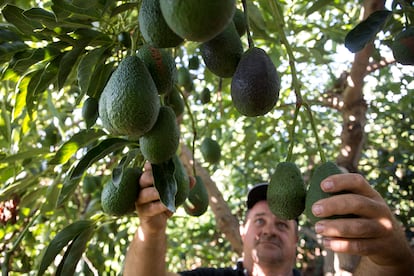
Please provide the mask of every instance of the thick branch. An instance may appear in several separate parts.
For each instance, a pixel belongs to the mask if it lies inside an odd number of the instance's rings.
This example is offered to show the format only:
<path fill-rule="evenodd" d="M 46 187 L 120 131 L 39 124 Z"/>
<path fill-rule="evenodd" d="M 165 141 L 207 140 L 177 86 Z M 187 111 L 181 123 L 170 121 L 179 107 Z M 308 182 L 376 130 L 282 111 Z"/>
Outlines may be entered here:
<path fill-rule="evenodd" d="M 348 80 L 348 85 L 345 90 L 343 96 L 343 102 L 344 102 L 342 111 L 343 119 L 343 127 L 341 137 L 342 142 L 339 154 L 337 158 L 337 163 L 341 166 L 345 167 L 349 172 L 356 172 L 358 171 L 357 167 L 360 159 L 361 153 L 365 138 L 364 128 L 366 123 L 366 114 L 367 106 L 363 96 L 364 77 L 369 73 L 368 69 L 370 64 L 369 60 L 373 51 L 373 46 L 371 42 L 362 50 L 355 54 L 353 63 Z M 384 9 L 385 1 L 379 0 L 365 0 L 363 4 L 364 6 L 364 10 L 363 19 L 366 19 L 369 15 L 375 11 Z"/>
<path fill-rule="evenodd" d="M 373 44 L 371 43 L 359 52 L 355 54 L 348 81 L 348 85 L 343 94 L 343 107 L 342 111 L 343 121 L 343 127 L 341 135 L 342 142 L 339 154 L 337 158 L 338 165 L 344 167 L 350 172 L 357 172 L 360 158 L 365 140 L 365 134 L 364 129 L 366 122 L 366 117 L 367 105 L 364 99 L 363 94 L 364 78 L 369 72 L 370 58 L 373 51 Z M 340 263 L 340 267 L 346 271 L 353 272 L 360 261 L 360 257 L 346 254 L 338 254 L 338 258 Z M 364 0 L 363 5 L 364 11 L 362 19 L 366 19 L 371 14 L 375 11 L 384 9 L 385 1 L 381 0 Z"/>

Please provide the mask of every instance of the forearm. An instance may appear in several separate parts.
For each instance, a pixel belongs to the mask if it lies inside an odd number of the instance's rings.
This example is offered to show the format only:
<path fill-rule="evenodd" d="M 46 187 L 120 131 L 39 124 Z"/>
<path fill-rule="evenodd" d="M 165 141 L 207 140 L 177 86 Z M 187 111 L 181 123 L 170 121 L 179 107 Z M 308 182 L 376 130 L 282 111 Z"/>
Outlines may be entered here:
<path fill-rule="evenodd" d="M 414 257 L 412 253 L 411 256 L 407 256 L 407 259 L 402 259 L 400 263 L 397 263 L 393 266 L 382 266 L 378 265 L 371 261 L 369 257 L 362 257 L 360 263 L 357 268 L 354 274 L 355 276 L 374 275 L 379 275 L 396 276 L 405 275 L 410 276 L 414 275 L 414 267 L 413 269 L 414 261 Z"/>
<path fill-rule="evenodd" d="M 166 275 L 166 267 L 165 258 L 167 242 L 166 234 L 162 232 L 157 235 L 145 235 L 140 227 L 139 227 L 128 249 L 124 265 L 124 276 L 132 275 L 136 276 L 145 275 L 158 275 L 162 276 Z"/>

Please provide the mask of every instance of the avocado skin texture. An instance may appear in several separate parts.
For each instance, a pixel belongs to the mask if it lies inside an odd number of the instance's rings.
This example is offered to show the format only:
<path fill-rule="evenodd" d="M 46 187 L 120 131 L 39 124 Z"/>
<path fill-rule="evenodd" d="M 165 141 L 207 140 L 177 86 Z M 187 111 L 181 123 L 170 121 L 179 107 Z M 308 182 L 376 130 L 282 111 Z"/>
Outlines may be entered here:
<path fill-rule="evenodd" d="M 280 84 L 279 76 L 273 63 L 264 50 L 260 48 L 254 47 L 246 51 L 241 58 L 232 79 L 231 86 L 231 95 L 234 106 L 241 114 L 250 117 L 252 117 L 264 115 L 270 111 L 275 105 L 279 98 Z"/>
<path fill-rule="evenodd" d="M 99 115 L 102 121 L 104 128 L 114 135 L 122 135 L 129 136 L 130 139 L 137 139 L 151 129 L 156 122 L 160 106 L 160 102 L 156 86 L 147 68 L 140 58 L 134 55 L 125 57 L 120 63 L 109 79 L 99 99 Z"/>
<path fill-rule="evenodd" d="M 127 215 L 135 210 L 135 202 L 137 198 L 140 191 L 139 180 L 141 173 L 141 169 L 137 168 L 128 168 L 124 170 L 124 171 L 121 179 L 118 186 L 115 185 L 111 179 L 104 187 L 101 194 L 101 203 L 103 211 L 108 214 L 118 216 L 122 216 Z"/>
<path fill-rule="evenodd" d="M 301 215 L 305 207 L 306 190 L 305 187 L 301 172 L 294 162 L 282 162 L 277 165 L 275 172 L 272 174 L 267 191 L 267 200 L 271 211 L 279 218 L 287 220 L 294 219 Z"/>
<path fill-rule="evenodd" d="M 236 69 L 241 57 L 243 53 L 243 47 L 240 38 L 238 34 L 234 23 L 230 22 L 226 29 L 218 35 L 209 41 L 205 42 L 200 45 L 200 49 L 201 55 L 206 66 L 211 72 L 220 77 L 225 78 L 232 77 Z"/>
<path fill-rule="evenodd" d="M 158 117 L 156 122 L 153 128 L 143 136 L 139 138 L 139 142 L 141 151 L 146 160 L 153 164 L 160 164 L 169 160 L 176 152 L 178 148 L 180 135 L 178 126 L 176 122 L 175 114 L 171 107 L 165 106 L 161 106 Z"/>
<path fill-rule="evenodd" d="M 160 8 L 166 22 L 173 31 L 181 37 L 190 41 L 204 42 L 211 39 L 222 31 L 232 20 L 236 9 L 235 0 L 160 0 Z"/>
<path fill-rule="evenodd" d="M 320 199 L 329 198 L 330 196 L 347 193 L 345 191 L 337 193 L 326 193 L 321 189 L 320 184 L 323 180 L 329 176 L 343 173 L 337 165 L 330 161 L 326 161 L 328 162 L 323 163 L 316 167 L 310 180 L 310 183 L 306 195 L 305 208 L 304 213 L 313 225 L 321 219 L 349 218 L 357 217 L 353 214 L 332 216 L 327 218 L 321 218 L 314 216 L 311 209 L 313 204 Z"/>
<path fill-rule="evenodd" d="M 200 150 L 205 161 L 212 164 L 217 163 L 220 161 L 221 157 L 221 148 L 217 141 L 209 137 L 205 137 L 207 138 L 204 138 L 201 144 Z"/>
<path fill-rule="evenodd" d="M 198 217 L 202 215 L 207 211 L 209 203 L 208 194 L 206 188 L 202 179 L 200 176 L 196 176 L 196 182 L 193 188 L 191 189 L 190 190 L 188 198 L 189 203 L 185 202 L 183 206 L 185 210 L 189 215 Z"/>
<path fill-rule="evenodd" d="M 137 54 L 139 58 L 143 61 L 151 75 L 157 88 L 158 94 L 162 95 L 167 93 L 171 91 L 174 85 L 177 80 L 177 71 L 174 59 L 170 53 L 164 49 L 155 48 L 147 44 L 139 49 Z"/>
<path fill-rule="evenodd" d="M 185 40 L 179 36 L 170 29 L 165 20 L 161 12 L 160 4 L 160 0 L 143 0 L 140 8 L 138 16 L 138 20 L 140 31 L 145 41 L 151 45 L 158 48 L 172 48 L 176 47 L 182 43 Z"/>
<path fill-rule="evenodd" d="M 185 104 L 182 96 L 179 90 L 176 86 L 173 86 L 172 90 L 164 96 L 164 104 L 167 106 L 171 107 L 175 113 L 176 117 L 178 117 L 184 113 L 185 108 Z"/>

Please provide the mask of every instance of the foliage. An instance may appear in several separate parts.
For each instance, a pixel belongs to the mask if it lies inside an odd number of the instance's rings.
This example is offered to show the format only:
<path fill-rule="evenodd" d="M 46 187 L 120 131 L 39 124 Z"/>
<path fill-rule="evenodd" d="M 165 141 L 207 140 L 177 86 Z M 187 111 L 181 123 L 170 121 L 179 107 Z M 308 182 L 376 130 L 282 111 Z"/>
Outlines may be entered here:
<path fill-rule="evenodd" d="M 143 43 L 137 20 L 140 1 L 91 0 L 11 1 L 1 1 L 2 20 L 0 27 L 1 112 L 0 121 L 0 210 L 4 227 L 0 228 L 0 246 L 2 270 L 13 275 L 46 271 L 51 274 L 75 270 L 87 274 L 121 273 L 126 248 L 139 222 L 134 216 L 118 218 L 103 215 L 99 201 L 102 185 L 111 178 L 111 173 L 129 152 L 135 152 L 137 144 L 120 137 L 112 137 L 105 132 L 99 119 L 93 127 L 87 126 L 81 115 L 83 102 L 89 97 L 98 98 L 108 78 L 122 58 L 140 48 Z M 272 111 L 264 116 L 252 118 L 241 116 L 232 105 L 230 94 L 230 78 L 219 79 L 201 64 L 199 68 L 190 70 L 195 89 L 186 92 L 186 109 L 181 126 L 181 137 L 184 144 L 194 148 L 195 159 L 203 161 L 199 148 L 203 137 L 213 137 L 221 146 L 221 161 L 215 164 L 204 163 L 232 210 L 241 220 L 244 212 L 243 198 L 250 184 L 268 179 L 278 163 L 290 157 L 298 165 L 306 179 L 314 165 L 323 159 L 334 160 L 340 142 L 341 116 L 329 101 L 328 91 L 342 71 L 350 69 L 349 51 L 343 47 L 346 35 L 357 25 L 361 1 L 273 1 L 260 0 L 247 2 L 248 19 L 251 35 L 255 45 L 267 51 L 281 76 L 280 100 Z M 371 73 L 364 93 L 369 106 L 367 117 L 367 139 L 360 165 L 361 171 L 384 197 L 407 228 L 414 227 L 413 203 L 414 140 L 413 67 L 391 64 Z M 216 229 L 211 211 L 198 218 L 189 217 L 179 207 L 168 228 L 170 247 L 168 255 L 171 270 L 189 268 L 193 265 L 231 265 L 236 257 L 223 236 Z M 394 34 L 414 21 L 414 8 L 410 1 L 391 1 L 388 6 L 392 14 L 381 27 L 366 34 L 375 41 L 376 51 L 373 61 L 390 54 L 389 46 Z M 187 68 L 190 57 L 199 54 L 198 43 L 188 41 L 172 50 L 178 68 Z M 299 243 L 311 253 L 300 251 L 299 260 L 311 261 L 310 256 L 317 254 L 314 242 L 305 235 Z M 102 184 L 91 193 L 85 193 L 82 186 L 85 176 L 99 176 Z M 206 86 L 211 92 L 211 101 L 202 104 L 199 96 Z M 118 39 L 120 32 L 130 34 L 131 48 Z M 298 91 L 308 107 L 297 110 Z M 242 39 L 244 49 L 249 48 L 246 34 Z M 46 245 L 59 244 L 52 253 Z M 307 227 L 307 221 L 300 221 L 303 227 Z M 139 166 L 144 160 L 137 160 Z"/>

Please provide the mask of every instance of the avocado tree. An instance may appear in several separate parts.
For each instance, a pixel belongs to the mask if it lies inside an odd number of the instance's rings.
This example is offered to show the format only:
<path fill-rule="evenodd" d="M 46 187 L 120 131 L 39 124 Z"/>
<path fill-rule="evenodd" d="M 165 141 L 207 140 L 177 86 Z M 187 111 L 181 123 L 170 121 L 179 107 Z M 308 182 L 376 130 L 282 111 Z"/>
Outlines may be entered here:
<path fill-rule="evenodd" d="M 125 135 L 114 135 L 98 112 L 101 93 L 121 61 L 163 38 L 169 38 L 165 45 L 157 44 L 174 58 L 177 76 L 171 91 L 159 96 L 163 105 L 174 106 L 180 128 L 180 145 L 177 152 L 188 173 L 202 179 L 208 193 L 209 209 L 195 217 L 179 206 L 168 223 L 169 247 L 167 255 L 170 270 L 178 270 L 200 265 L 231 265 L 242 251 L 238 225 L 243 218 L 246 191 L 254 183 L 268 181 L 279 163 L 290 160 L 299 167 L 306 184 L 316 165 L 329 159 L 348 171 L 362 173 L 383 196 L 405 227 L 408 239 L 412 239 L 413 219 L 414 136 L 413 131 L 413 39 L 414 1 L 322 1 L 234 1 L 237 11 L 224 5 L 219 11 L 235 14 L 230 24 L 240 35 L 230 40 L 201 36 L 204 30 L 197 30 L 188 38 L 185 27 L 180 34 L 163 32 L 161 36 L 144 30 L 159 24 L 150 21 L 164 15 L 144 16 L 143 5 L 148 9 L 155 1 L 73 0 L 27 1 L 1 1 L 0 50 L 1 77 L 0 156 L 0 259 L 3 275 L 24 273 L 55 274 L 81 273 L 99 275 L 109 272 L 121 273 L 126 249 L 140 221 L 134 214 L 115 216 L 102 212 L 101 195 L 104 186 L 127 167 L 142 168 L 145 159 L 140 150 L 140 142 Z M 225 50 L 234 49 L 236 59 L 253 47 L 262 49 L 274 65 L 278 75 L 277 102 L 263 115 L 245 116 L 234 103 L 232 96 L 232 72 L 239 63 L 208 60 L 208 55 L 231 56 Z M 297 266 L 316 275 L 333 270 L 331 254 L 321 247 L 307 217 L 301 216 Z M 340 256 L 342 268 L 351 271 L 358 260 L 348 256 Z M 160 188 L 164 200 L 171 201 L 171 190 Z M 214 143 L 215 152 L 210 152 L 203 142 L 206 138 Z M 219 47 L 223 40 L 230 47 Z M 105 100 L 105 107 L 112 106 L 112 102 Z"/>

